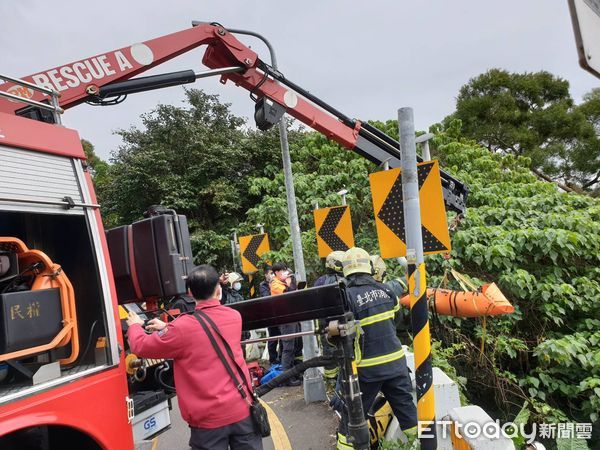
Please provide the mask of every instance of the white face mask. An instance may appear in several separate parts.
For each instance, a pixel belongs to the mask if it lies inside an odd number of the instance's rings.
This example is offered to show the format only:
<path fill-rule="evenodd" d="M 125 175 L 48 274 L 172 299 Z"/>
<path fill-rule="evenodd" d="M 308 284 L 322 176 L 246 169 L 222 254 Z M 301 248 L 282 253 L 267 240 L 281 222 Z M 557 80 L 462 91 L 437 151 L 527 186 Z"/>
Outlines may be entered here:
<path fill-rule="evenodd" d="M 233 285 L 233 289 L 237 291 L 239 291 L 241 288 L 241 283 L 239 282 L 235 282 Z"/>

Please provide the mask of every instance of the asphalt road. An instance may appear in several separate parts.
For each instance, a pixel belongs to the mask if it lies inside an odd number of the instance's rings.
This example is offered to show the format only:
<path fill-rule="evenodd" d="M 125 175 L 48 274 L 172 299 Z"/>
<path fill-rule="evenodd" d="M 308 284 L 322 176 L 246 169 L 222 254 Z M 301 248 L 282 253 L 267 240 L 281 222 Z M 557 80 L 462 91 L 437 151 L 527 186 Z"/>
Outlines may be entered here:
<path fill-rule="evenodd" d="M 305 404 L 301 387 L 284 387 L 275 389 L 261 398 L 270 410 L 270 420 L 272 431 L 272 436 L 263 440 L 264 450 L 326 450 L 335 448 L 335 433 L 337 425 L 337 418 L 331 409 L 324 403 Z M 174 399 L 171 414 L 172 428 L 159 436 L 150 448 L 154 450 L 188 450 L 189 430 L 187 425 L 181 418 L 176 399 Z"/>

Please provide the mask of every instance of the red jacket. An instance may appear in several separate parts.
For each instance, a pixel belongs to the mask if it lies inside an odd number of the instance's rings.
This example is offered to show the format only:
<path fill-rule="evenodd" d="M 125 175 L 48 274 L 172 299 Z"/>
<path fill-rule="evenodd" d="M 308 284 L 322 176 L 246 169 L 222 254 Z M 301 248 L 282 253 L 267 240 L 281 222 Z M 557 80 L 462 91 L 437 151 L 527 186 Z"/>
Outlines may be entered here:
<path fill-rule="evenodd" d="M 221 362 L 203 329 L 195 317 L 190 315 L 183 315 L 167 325 L 164 331 L 147 334 L 139 324 L 132 325 L 128 330 L 127 335 L 131 350 L 135 354 L 144 358 L 166 358 L 174 360 L 174 375 L 179 405 L 183 419 L 192 427 L 203 428 L 217 428 L 237 422 L 249 417 L 249 406 L 237 390 L 234 383 Z M 250 378 L 240 345 L 242 319 L 237 311 L 221 305 L 216 298 L 199 302 L 197 309 L 201 309 L 213 320 L 231 347 L 236 361 L 242 367 L 250 386 Z M 215 336 L 225 356 L 229 359 L 219 337 Z M 232 365 L 233 369 L 237 376 L 237 369 Z"/>

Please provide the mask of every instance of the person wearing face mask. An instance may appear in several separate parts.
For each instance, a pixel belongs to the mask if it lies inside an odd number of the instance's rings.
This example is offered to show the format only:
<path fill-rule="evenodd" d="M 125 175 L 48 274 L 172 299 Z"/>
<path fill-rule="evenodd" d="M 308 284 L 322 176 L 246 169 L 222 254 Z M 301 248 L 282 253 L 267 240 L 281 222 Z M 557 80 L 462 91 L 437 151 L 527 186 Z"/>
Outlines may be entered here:
<path fill-rule="evenodd" d="M 259 285 L 259 297 L 266 297 L 271 295 L 270 287 L 270 283 L 274 277 L 271 265 L 265 264 L 263 270 L 264 279 Z"/>
<path fill-rule="evenodd" d="M 226 283 L 223 287 L 223 297 L 222 304 L 226 304 L 225 305 L 239 302 L 244 300 L 244 299 L 240 292 L 241 288 L 241 283 L 243 278 L 240 274 L 235 272 L 232 272 L 228 274 Z"/>
<path fill-rule="evenodd" d="M 222 298 L 221 303 L 224 305 L 230 305 L 239 302 L 244 301 L 244 299 L 240 292 L 242 286 L 241 284 L 243 277 L 238 273 L 232 272 L 227 274 L 226 283 L 222 285 Z M 250 338 L 250 331 L 243 331 L 241 335 L 241 340 L 243 341 Z M 246 346 L 242 345 L 244 359 L 246 356 Z"/>
<path fill-rule="evenodd" d="M 270 284 L 270 289 L 271 295 L 280 295 L 294 290 L 293 281 L 290 272 L 285 264 L 281 263 L 276 263 L 272 265 L 273 278 Z M 287 338 L 280 341 L 282 346 L 281 364 L 283 372 L 293 368 L 296 351 L 297 342 L 295 338 Z M 297 321 L 292 323 L 279 326 L 282 335 L 296 333 L 300 331 L 300 325 Z M 292 378 L 286 382 L 285 386 L 299 386 L 302 382 L 296 378 Z"/>
<path fill-rule="evenodd" d="M 259 286 L 259 297 L 266 297 L 271 295 L 270 284 L 274 277 L 271 265 L 265 264 L 263 268 L 264 279 Z M 271 365 L 280 364 L 281 360 L 281 345 L 279 341 L 269 341 L 267 345 L 269 356 L 269 362 Z M 278 326 L 269 326 L 268 331 L 269 337 L 274 337 L 282 335 Z"/>

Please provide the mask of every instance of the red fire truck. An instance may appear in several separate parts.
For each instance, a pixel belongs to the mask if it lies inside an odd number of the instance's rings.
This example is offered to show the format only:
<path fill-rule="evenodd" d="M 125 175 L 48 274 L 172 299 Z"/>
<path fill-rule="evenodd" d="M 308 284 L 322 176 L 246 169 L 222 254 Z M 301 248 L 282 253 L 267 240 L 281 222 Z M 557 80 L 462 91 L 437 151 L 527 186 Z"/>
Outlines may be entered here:
<path fill-rule="evenodd" d="M 127 353 L 121 329 L 120 302 L 132 309 L 160 301 L 160 294 L 148 295 L 134 275 L 131 280 L 135 294 L 123 297 L 118 291 L 120 266 L 110 254 L 100 212 L 78 133 L 59 124 L 63 110 L 85 102 L 112 104 L 121 102 L 127 94 L 195 81 L 199 78 L 218 74 L 222 83 L 231 82 L 249 91 L 255 102 L 255 118 L 260 129 L 271 127 L 286 113 L 377 164 L 388 162 L 391 167 L 400 167 L 398 142 L 366 123 L 348 117 L 289 80 L 263 60 L 222 25 L 197 22 L 189 29 L 77 61 L 19 79 L 1 75 L 6 82 L 0 86 L 0 448 L 22 448 L 133 449 L 134 441 L 133 422 L 137 440 L 154 435 L 169 425 L 164 393 L 170 384 L 158 375 L 151 379 L 142 368 L 154 368 L 155 373 L 169 371 L 165 361 L 142 361 Z M 202 63 L 210 69 L 196 74 L 193 70 L 138 78 L 132 77 L 178 55 L 202 45 L 207 46 Z M 447 207 L 463 212 L 468 188 L 447 174 L 441 173 Z M 134 414 L 133 397 L 143 391 L 144 399 L 159 399 L 141 414 Z M 130 231 L 123 229 L 122 251 L 132 253 Z"/>

